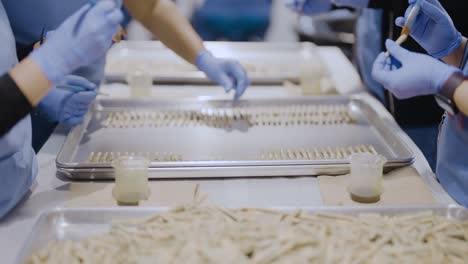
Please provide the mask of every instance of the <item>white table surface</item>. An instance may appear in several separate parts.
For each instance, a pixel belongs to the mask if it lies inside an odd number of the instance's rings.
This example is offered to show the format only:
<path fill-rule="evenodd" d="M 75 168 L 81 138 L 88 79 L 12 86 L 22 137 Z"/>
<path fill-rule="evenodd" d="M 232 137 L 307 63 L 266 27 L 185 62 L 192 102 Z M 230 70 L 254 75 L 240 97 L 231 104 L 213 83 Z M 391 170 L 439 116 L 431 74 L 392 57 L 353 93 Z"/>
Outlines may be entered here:
<path fill-rule="evenodd" d="M 55 158 L 66 137 L 66 131 L 59 127 L 47 142 L 38 155 L 39 173 L 30 195 L 7 216 L 0 221 L 0 249 L 1 263 L 14 263 L 16 258 L 39 215 L 45 210 L 60 206 L 69 198 L 69 192 L 70 182 L 56 176 Z M 313 177 L 302 177 L 298 178 L 237 179 L 213 180 L 198 180 L 201 192 L 207 194 L 212 201 L 217 201 L 220 205 L 229 206 L 249 206 L 253 207 L 272 206 L 285 207 L 320 206 L 322 203 L 317 179 Z M 354 68 L 338 48 L 320 48 L 320 55 L 329 69 L 332 78 L 341 94 L 363 89 L 358 75 Z M 406 134 L 399 132 L 405 141 L 415 154 L 416 160 L 414 166 L 418 171 L 438 202 L 442 204 L 453 203 L 453 201 L 435 180 L 435 177 L 423 155 Z M 384 107 L 370 96 L 364 95 L 375 109 Z M 286 92 L 278 90 L 275 95 L 287 96 Z M 393 119 L 387 111 L 382 118 L 387 119 Z M 271 91 L 263 91 L 271 97 Z"/>

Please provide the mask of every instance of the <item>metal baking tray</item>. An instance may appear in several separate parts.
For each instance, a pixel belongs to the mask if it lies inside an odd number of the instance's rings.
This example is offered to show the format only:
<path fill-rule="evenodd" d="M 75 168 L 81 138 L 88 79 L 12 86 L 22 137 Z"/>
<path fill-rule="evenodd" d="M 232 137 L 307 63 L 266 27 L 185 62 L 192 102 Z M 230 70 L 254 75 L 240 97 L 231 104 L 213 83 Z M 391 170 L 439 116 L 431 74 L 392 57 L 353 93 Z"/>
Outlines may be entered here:
<path fill-rule="evenodd" d="M 17 263 L 23 263 L 30 255 L 44 247 L 51 241 L 70 240 L 77 240 L 104 233 L 110 229 L 113 221 L 134 219 L 148 217 L 159 213 L 166 212 L 169 208 L 118 208 L 114 207 L 112 208 L 58 208 L 44 212 L 35 224 L 17 259 Z M 458 221 L 464 221 L 468 219 L 468 209 L 460 206 L 451 205 L 449 206 L 407 206 L 403 207 L 399 206 L 345 207 L 315 207 L 293 208 L 278 208 L 272 207 L 271 209 L 286 211 L 295 211 L 299 209 L 312 213 L 319 212 L 336 213 L 350 215 L 355 215 L 373 213 L 389 216 L 422 212 L 431 211 L 436 214 L 447 217 L 447 219 Z"/>
<path fill-rule="evenodd" d="M 409 165 L 414 161 L 413 153 L 401 140 L 394 129 L 398 129 L 393 120 L 384 120 L 365 102 L 357 97 L 325 96 L 301 98 L 244 100 L 236 102 L 226 100 L 198 99 L 161 100 L 157 99 L 99 99 L 86 117 L 82 125 L 74 128 L 69 134 L 56 160 L 57 169 L 69 177 L 76 179 L 113 179 L 113 171 L 110 160 L 118 155 L 147 155 L 150 161 L 150 178 L 198 178 L 221 177 L 278 176 L 337 175 L 349 172 L 348 156 L 352 151 L 359 152 L 362 146 L 372 146 L 373 150 L 387 159 L 386 170 Z M 185 114 L 194 116 L 194 112 L 197 117 L 193 122 L 179 122 Z M 109 122 L 111 113 L 114 117 L 119 113 L 126 113 L 126 120 L 120 115 L 121 121 Z M 145 112 L 150 116 L 144 119 Z"/>
<path fill-rule="evenodd" d="M 311 43 L 277 43 L 255 42 L 205 42 L 206 48 L 216 56 L 222 58 L 236 59 L 245 67 L 253 84 L 281 84 L 285 81 L 299 82 L 302 65 L 306 62 L 306 54 L 310 54 L 309 59 L 317 66 L 321 66 L 324 76 L 326 76 L 326 72 L 316 51 L 316 46 Z M 105 73 L 107 82 L 125 82 L 127 73 L 137 70 L 144 71 L 153 76 L 154 81 L 158 83 L 175 83 L 206 84 L 210 82 L 205 75 L 192 65 L 188 63 L 158 41 L 141 41 L 135 42 L 124 41 L 114 46 L 108 53 Z"/>

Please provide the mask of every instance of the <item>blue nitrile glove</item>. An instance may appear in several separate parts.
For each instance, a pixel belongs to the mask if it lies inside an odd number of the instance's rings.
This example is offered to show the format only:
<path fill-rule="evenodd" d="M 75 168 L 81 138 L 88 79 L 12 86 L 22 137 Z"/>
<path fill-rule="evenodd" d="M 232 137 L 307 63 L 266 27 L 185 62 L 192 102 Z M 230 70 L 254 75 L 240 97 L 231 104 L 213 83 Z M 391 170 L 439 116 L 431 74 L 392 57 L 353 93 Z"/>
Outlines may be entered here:
<path fill-rule="evenodd" d="M 439 93 L 446 81 L 455 73 L 460 70 L 452 66 L 447 65 L 427 55 L 411 52 L 401 47 L 391 40 L 387 40 L 386 45 L 388 51 L 392 57 L 387 57 L 385 53 L 381 53 L 377 58 L 374 64 L 372 74 L 374 79 L 382 84 L 385 88 L 389 90 L 399 99 L 404 99 L 416 96 L 435 94 Z"/>
<path fill-rule="evenodd" d="M 236 100 L 242 96 L 246 89 L 250 85 L 250 81 L 246 72 L 244 68 L 237 61 L 226 59 L 222 59 L 214 57 L 209 51 L 205 50 L 199 52 L 196 58 L 195 64 L 200 70 L 204 72 L 209 79 L 221 85 L 228 93 L 232 88 L 236 91 L 234 99 Z"/>
<path fill-rule="evenodd" d="M 331 0 L 294 0 L 290 2 L 285 5 L 293 11 L 300 14 L 307 15 L 314 15 L 330 11 L 332 7 L 332 5 Z"/>
<path fill-rule="evenodd" d="M 84 116 L 87 112 L 90 104 L 92 103 L 96 96 L 96 85 L 93 83 L 82 77 L 78 76 L 69 75 L 47 94 L 38 105 L 38 109 L 43 112 L 53 121 L 59 122 L 66 125 L 73 126 L 79 124 L 83 121 Z"/>
<path fill-rule="evenodd" d="M 44 45 L 37 49 L 31 54 L 31 58 L 39 65 L 51 82 L 57 83 L 68 74 L 81 66 L 87 65 L 102 57 L 111 45 L 113 36 L 118 32 L 123 16 L 119 6 L 113 1 L 109 0 L 102 0 L 93 5 L 87 4 L 77 11 L 60 25 L 55 31 L 51 38 L 47 39 Z M 81 19 L 81 23 L 75 35 L 73 32 L 76 25 Z"/>
<path fill-rule="evenodd" d="M 462 35 L 455 27 L 452 20 L 448 14 L 437 0 L 425 0 L 421 2 L 421 9 L 409 34 L 432 56 L 438 59 L 440 59 L 450 54 L 460 47 L 462 42 Z M 403 27 L 406 20 L 404 17 L 398 17 L 395 22 L 398 26 Z M 409 0 L 410 5 L 405 14 L 406 19 L 416 0 Z"/>

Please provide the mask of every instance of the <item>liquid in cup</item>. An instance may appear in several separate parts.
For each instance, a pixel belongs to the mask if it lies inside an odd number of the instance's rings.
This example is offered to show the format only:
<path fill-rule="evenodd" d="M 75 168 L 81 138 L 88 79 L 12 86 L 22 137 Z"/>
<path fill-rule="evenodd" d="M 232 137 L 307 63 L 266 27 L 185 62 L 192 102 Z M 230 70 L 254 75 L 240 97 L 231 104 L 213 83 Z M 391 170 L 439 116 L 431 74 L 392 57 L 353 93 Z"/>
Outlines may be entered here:
<path fill-rule="evenodd" d="M 304 95 L 318 95 L 322 93 L 321 83 L 324 72 L 323 73 L 322 63 L 319 57 L 314 51 L 316 51 L 312 45 L 306 45 L 306 47 L 302 53 L 303 61 L 300 67 L 300 82 L 303 94 Z"/>
<path fill-rule="evenodd" d="M 361 203 L 373 203 L 378 202 L 383 191 L 382 183 L 383 175 L 383 166 L 386 162 L 386 160 L 383 156 L 367 153 L 358 153 L 353 155 L 350 157 L 351 167 L 351 181 L 348 187 L 352 200 Z"/>
<path fill-rule="evenodd" d="M 131 96 L 134 97 L 150 97 L 151 95 L 151 90 L 153 82 L 153 79 L 151 75 L 144 70 L 137 69 L 130 72 L 126 77 L 128 85 L 130 86 L 131 92 Z"/>
<path fill-rule="evenodd" d="M 149 163 L 148 159 L 144 157 L 126 156 L 122 156 L 112 162 L 112 166 L 114 167 L 115 181 L 115 186 L 112 192 L 113 196 L 119 204 L 130 205 L 138 205 L 140 200 L 146 200 L 150 197 L 150 192 L 148 178 L 148 169 Z"/>

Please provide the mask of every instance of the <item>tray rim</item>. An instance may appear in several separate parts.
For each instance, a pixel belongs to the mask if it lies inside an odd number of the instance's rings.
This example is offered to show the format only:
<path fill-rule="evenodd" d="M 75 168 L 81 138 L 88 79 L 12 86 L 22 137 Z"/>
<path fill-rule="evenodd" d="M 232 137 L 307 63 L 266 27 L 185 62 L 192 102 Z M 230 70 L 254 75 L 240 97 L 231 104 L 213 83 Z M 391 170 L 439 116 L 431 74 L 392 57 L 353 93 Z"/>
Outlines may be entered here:
<path fill-rule="evenodd" d="M 316 54 L 317 45 L 309 42 L 278 43 L 260 42 L 225 42 L 208 41 L 204 42 L 208 49 L 231 49 L 232 51 L 243 52 L 254 50 L 262 52 L 270 52 L 279 51 L 293 53 L 299 53 L 310 50 Z M 116 60 L 122 50 L 145 50 L 160 53 L 171 53 L 172 51 L 166 47 L 159 41 L 122 41 L 110 50 L 107 57 L 108 61 Z M 183 72 L 163 73 L 153 74 L 153 81 L 159 83 L 167 83 L 176 84 L 190 82 L 190 83 L 205 84 L 212 83 L 201 71 Z M 279 84 L 287 81 L 298 82 L 300 78 L 300 72 L 291 71 L 291 72 L 278 74 L 250 73 L 251 81 L 255 84 Z M 110 82 L 126 82 L 126 74 L 105 70 L 105 79 Z"/>
<path fill-rule="evenodd" d="M 284 160 L 245 161 L 197 161 L 175 162 L 151 162 L 150 169 L 155 170 L 167 170 L 190 169 L 196 170 L 217 168 L 222 169 L 232 168 L 237 169 L 275 169 L 287 167 L 304 166 L 313 166 L 317 168 L 334 166 L 336 167 L 349 166 L 349 161 L 346 159 L 334 160 L 296 160 L 292 161 Z M 299 104 L 313 102 L 318 102 L 323 104 L 340 102 L 343 103 L 357 103 L 364 106 L 372 114 L 379 115 L 361 96 L 327 95 L 323 96 L 280 98 L 264 98 L 252 100 L 241 100 L 236 103 L 239 105 L 252 105 L 279 103 L 285 105 L 294 103 Z M 80 165 L 78 162 L 62 162 L 61 160 L 64 149 L 67 145 L 77 134 L 81 135 L 86 128 L 92 116 L 92 112 L 89 112 L 83 123 L 75 128 L 69 133 L 56 158 L 56 167 L 63 172 L 70 173 L 79 171 L 84 172 L 108 172 L 113 169 L 110 163 L 97 163 L 92 166 L 85 164 Z M 128 98 L 106 99 L 99 99 L 99 102 L 116 102 L 123 103 L 127 102 L 138 103 L 142 103 L 153 105 L 159 105 L 163 104 L 162 109 L 167 104 L 172 105 L 175 101 L 179 104 L 188 105 L 192 104 L 196 105 L 207 104 L 214 107 L 232 106 L 233 102 L 231 100 L 219 99 L 208 97 L 201 98 L 165 99 L 154 98 L 134 99 Z M 408 156 L 400 158 L 389 158 L 384 167 L 388 169 L 398 167 L 410 165 L 414 163 L 415 159 L 413 151 L 408 147 L 407 143 L 402 140 L 400 136 L 394 135 L 404 149 Z M 379 120 L 386 128 L 390 127 L 384 120 Z"/>
<path fill-rule="evenodd" d="M 268 209 L 288 212 L 300 210 L 311 213 L 318 212 L 328 212 L 333 211 L 344 214 L 349 213 L 356 213 L 360 214 L 368 212 L 398 213 L 399 209 L 402 213 L 408 212 L 430 210 L 434 211 L 449 210 L 462 211 L 468 213 L 468 208 L 458 204 L 443 204 L 421 205 L 416 204 L 408 205 L 364 205 L 340 206 L 328 206 L 324 205 L 318 206 L 272 206 L 262 207 L 230 206 L 223 206 L 223 208 L 234 209 L 241 209 L 245 208 L 256 209 Z M 112 212 L 120 214 L 123 212 L 140 213 L 165 212 L 176 207 L 172 206 L 142 206 L 136 207 L 128 206 L 124 207 L 112 206 L 99 207 L 83 206 L 72 207 L 62 206 L 55 206 L 55 207 L 44 210 L 39 217 L 60 213 L 65 213 L 69 212 L 76 213 L 89 212 L 97 214 Z M 207 204 L 208 207 L 213 204 Z"/>
<path fill-rule="evenodd" d="M 319 206 L 287 207 L 276 206 L 266 207 L 223 207 L 230 209 L 251 208 L 256 209 L 256 208 L 277 210 L 287 212 L 291 212 L 301 210 L 310 213 L 334 213 L 348 215 L 370 214 L 375 213 L 392 216 L 392 215 L 414 213 L 427 211 L 431 211 L 437 214 L 448 217 L 458 214 L 463 218 L 456 221 L 464 221 L 468 220 L 468 208 L 455 204 L 438 204 L 436 205 L 410 205 L 398 206 L 394 205 L 350 206 Z M 62 217 L 67 214 L 80 214 L 80 216 L 88 216 L 91 214 L 101 214 L 110 213 L 121 216 L 125 213 L 127 218 L 136 218 L 131 214 L 140 214 L 140 217 L 148 217 L 154 214 L 166 212 L 175 207 L 109 207 L 69 207 L 59 206 L 43 211 L 36 220 L 26 239 L 22 244 L 20 252 L 17 255 L 15 263 L 23 263 L 25 259 L 30 256 L 36 238 L 41 233 L 40 228 L 48 223 L 48 218 L 58 217 Z M 141 216 L 143 214 L 146 216 Z"/>

